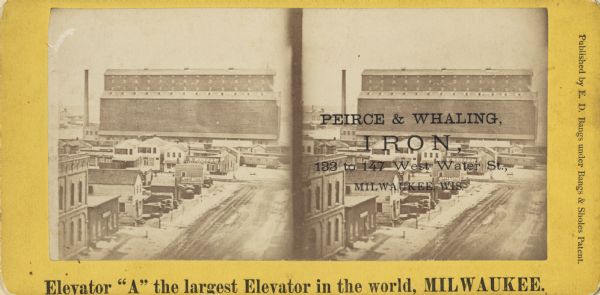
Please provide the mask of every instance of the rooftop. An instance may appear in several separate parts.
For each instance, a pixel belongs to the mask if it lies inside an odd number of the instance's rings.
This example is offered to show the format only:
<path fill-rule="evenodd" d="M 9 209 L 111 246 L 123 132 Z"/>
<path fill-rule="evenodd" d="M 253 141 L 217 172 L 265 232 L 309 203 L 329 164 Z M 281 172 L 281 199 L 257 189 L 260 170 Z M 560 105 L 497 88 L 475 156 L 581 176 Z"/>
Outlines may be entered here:
<path fill-rule="evenodd" d="M 374 182 L 372 183 L 388 182 L 388 183 L 393 181 L 395 176 L 399 176 L 399 172 L 395 170 L 368 171 L 362 170 L 349 170 L 345 172 L 346 177 L 345 182 L 348 183 L 353 183 Z"/>
<path fill-rule="evenodd" d="M 109 90 L 102 93 L 102 99 L 155 99 L 176 100 L 193 99 L 216 100 L 222 99 L 225 100 L 276 100 L 279 94 L 271 91 L 173 91 L 169 90 L 159 91 L 153 91 Z"/>
<path fill-rule="evenodd" d="M 92 147 L 92 144 L 89 143 L 85 141 L 76 139 L 77 140 L 60 140 L 59 144 L 62 146 L 63 145 L 73 146 L 80 147 L 88 147 L 86 148 Z"/>
<path fill-rule="evenodd" d="M 173 175 L 171 174 L 158 174 L 152 179 L 151 186 L 175 186 L 175 179 Z"/>
<path fill-rule="evenodd" d="M 95 195 L 91 194 L 89 195 L 88 196 L 87 203 L 88 207 L 95 207 L 114 199 L 118 199 L 121 195 Z"/>
<path fill-rule="evenodd" d="M 131 185 L 135 184 L 136 180 L 140 176 L 140 172 L 136 170 L 118 169 L 90 169 L 88 173 L 89 180 L 88 181 L 89 184 L 95 184 L 118 185 Z"/>
<path fill-rule="evenodd" d="M 82 154 L 62 154 L 60 155 L 59 156 L 59 163 L 60 163 L 77 160 L 81 159 L 88 158 L 88 155 Z"/>
<path fill-rule="evenodd" d="M 188 148 L 188 146 L 183 143 L 180 143 L 168 142 L 167 147 L 166 145 L 165 150 L 169 150 L 170 149 L 175 148 L 183 152 L 187 152 Z"/>
<path fill-rule="evenodd" d="M 483 100 L 487 99 L 500 100 L 535 100 L 537 96 L 537 92 L 505 92 L 500 90 L 496 92 L 474 91 L 405 91 L 400 90 L 396 91 L 361 91 L 358 99 L 388 99 L 431 100 L 439 99 L 452 100 Z"/>
<path fill-rule="evenodd" d="M 252 147 L 254 143 L 250 140 L 225 140 L 213 139 L 212 142 L 212 146 L 215 147 L 229 147 L 233 148 L 242 147 Z"/>
<path fill-rule="evenodd" d="M 482 140 L 470 140 L 469 142 L 469 146 L 472 147 L 486 147 L 490 148 L 497 147 L 510 147 L 510 142 L 508 141 L 499 141 L 493 140 L 495 141 L 489 140 L 488 141 Z"/>
<path fill-rule="evenodd" d="M 143 146 L 156 146 L 161 147 L 166 145 L 170 143 L 160 138 L 155 136 L 155 137 L 150 138 L 143 141 L 140 145 Z"/>
<path fill-rule="evenodd" d="M 229 69 L 108 69 L 105 71 L 105 75 L 266 75 L 275 75 L 274 70 L 268 69 L 237 69 L 231 68 Z"/>
<path fill-rule="evenodd" d="M 349 146 L 349 145 L 339 140 L 326 140 L 318 143 L 317 142 L 317 146 L 329 146 L 339 148 L 348 148 Z"/>
<path fill-rule="evenodd" d="M 409 183 L 410 182 L 430 182 L 432 179 L 432 175 L 429 173 L 413 173 L 410 177 Z"/>
<path fill-rule="evenodd" d="M 347 157 L 343 155 L 333 154 L 329 155 L 323 154 L 306 154 L 304 155 L 303 156 L 303 162 L 306 164 L 312 164 L 318 162 L 327 161 L 331 161 L 342 160 L 346 158 Z"/>
<path fill-rule="evenodd" d="M 352 207 L 369 200 L 377 198 L 377 195 L 346 195 L 344 198 L 344 202 L 346 207 Z"/>
<path fill-rule="evenodd" d="M 363 75 L 436 75 L 505 75 L 531 75 L 533 74 L 532 70 L 522 69 L 447 69 L 441 68 L 443 69 L 365 69 L 362 74 Z"/>
<path fill-rule="evenodd" d="M 120 147 L 125 145 L 128 146 L 136 147 L 140 145 L 140 140 L 133 138 L 135 139 L 129 139 L 119 142 L 114 146 L 116 147 Z"/>

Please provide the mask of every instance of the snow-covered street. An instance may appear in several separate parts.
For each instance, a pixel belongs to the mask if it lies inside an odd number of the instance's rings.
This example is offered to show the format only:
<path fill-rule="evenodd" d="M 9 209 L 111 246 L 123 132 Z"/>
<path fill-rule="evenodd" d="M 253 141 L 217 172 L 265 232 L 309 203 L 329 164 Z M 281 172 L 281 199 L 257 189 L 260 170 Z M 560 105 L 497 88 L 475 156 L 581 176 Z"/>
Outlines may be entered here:
<path fill-rule="evenodd" d="M 245 180 L 225 181 L 215 181 L 213 186 L 205 191 L 202 195 L 189 200 L 183 199 L 179 208 L 163 215 L 160 219 L 154 218 L 148 220 L 142 226 L 120 226 L 117 233 L 100 242 L 93 248 L 82 254 L 81 259 L 91 260 L 106 259 L 232 259 L 275 259 L 288 256 L 291 249 L 291 203 L 286 183 L 288 170 L 271 170 L 242 167 L 240 175 Z M 273 177 L 264 180 L 262 174 Z"/>
<path fill-rule="evenodd" d="M 364 241 L 355 243 L 353 249 L 345 249 L 335 257 L 341 260 L 411 260 L 502 259 L 506 260 L 519 259 L 545 259 L 546 239 L 545 233 L 546 221 L 546 199 L 545 184 L 543 171 L 514 171 L 530 181 L 526 184 L 520 176 L 518 182 L 512 181 L 506 176 L 503 181 L 472 181 L 470 187 L 448 200 L 441 200 L 435 209 L 419 216 L 418 221 L 410 219 L 395 227 L 379 226 L 376 232 Z"/>

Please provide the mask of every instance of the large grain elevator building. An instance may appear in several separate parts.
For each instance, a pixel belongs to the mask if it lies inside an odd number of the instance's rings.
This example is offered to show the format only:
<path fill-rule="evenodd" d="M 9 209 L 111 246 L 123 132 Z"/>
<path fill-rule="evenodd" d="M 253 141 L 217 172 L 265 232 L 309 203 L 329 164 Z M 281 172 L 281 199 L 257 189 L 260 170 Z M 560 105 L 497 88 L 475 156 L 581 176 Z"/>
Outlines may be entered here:
<path fill-rule="evenodd" d="M 276 142 L 279 135 L 280 117 L 279 94 L 273 90 L 275 74 L 272 70 L 251 70 L 231 69 L 217 70 L 195 69 L 144 69 L 140 70 L 128 69 L 108 69 L 104 75 L 104 90 L 100 100 L 100 123 L 98 133 L 100 137 L 110 140 L 119 140 L 147 136 L 158 136 L 165 139 L 192 142 L 209 142 L 214 139 L 251 140 L 256 143 L 267 143 Z"/>
<path fill-rule="evenodd" d="M 385 135 L 404 136 L 417 135 L 421 136 L 450 135 L 454 142 L 467 142 L 472 139 L 493 140 L 505 140 L 515 143 L 531 143 L 535 141 L 538 128 L 538 101 L 537 93 L 531 90 L 532 70 L 466 69 L 455 69 L 419 70 L 399 69 L 397 70 L 365 70 L 362 75 L 361 91 L 358 100 L 358 113 L 384 113 L 386 120 L 384 125 L 360 125 L 357 129 L 357 135 L 381 136 Z M 462 124 L 452 124 L 447 122 L 447 116 L 451 114 L 453 122 L 457 121 L 457 113 L 462 113 L 461 121 L 470 113 L 478 115 L 494 113 L 500 122 L 495 124 L 480 123 Z M 424 124 L 417 124 L 413 117 L 413 113 L 442 113 L 441 124 L 432 124 L 430 119 Z M 406 124 L 393 124 L 394 113 L 406 116 Z"/>

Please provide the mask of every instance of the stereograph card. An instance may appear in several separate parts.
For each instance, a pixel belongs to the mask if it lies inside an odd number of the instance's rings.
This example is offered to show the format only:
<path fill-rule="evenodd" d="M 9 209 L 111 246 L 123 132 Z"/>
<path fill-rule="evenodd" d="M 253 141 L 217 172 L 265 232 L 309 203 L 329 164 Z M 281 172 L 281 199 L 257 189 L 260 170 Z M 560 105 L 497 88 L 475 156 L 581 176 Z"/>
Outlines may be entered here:
<path fill-rule="evenodd" d="M 8 294 L 487 294 L 598 294 L 600 278 L 598 152 L 600 4 L 590 1 L 355 1 L 224 1 L 7 1 L 1 10 L 1 94 L 2 292 Z"/>

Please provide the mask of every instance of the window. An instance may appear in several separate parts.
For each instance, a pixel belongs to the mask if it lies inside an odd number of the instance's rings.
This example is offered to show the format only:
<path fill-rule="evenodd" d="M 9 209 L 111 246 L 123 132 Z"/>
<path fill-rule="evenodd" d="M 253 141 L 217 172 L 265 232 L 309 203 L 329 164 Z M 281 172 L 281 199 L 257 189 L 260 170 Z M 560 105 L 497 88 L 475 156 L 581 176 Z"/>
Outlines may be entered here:
<path fill-rule="evenodd" d="M 81 203 L 82 203 L 83 199 L 82 201 L 82 193 L 83 189 L 82 185 L 82 181 L 79 181 L 78 184 L 78 202 Z"/>
<path fill-rule="evenodd" d="M 93 187 L 94 186 L 90 185 L 88 187 L 88 194 L 93 194 L 94 190 L 93 191 Z"/>
<path fill-rule="evenodd" d="M 351 188 L 349 184 L 348 186 L 347 184 L 345 193 L 347 194 L 351 194 Z"/>
<path fill-rule="evenodd" d="M 128 150 L 126 149 L 115 149 L 115 154 L 121 154 L 125 155 L 128 154 Z"/>
<path fill-rule="evenodd" d="M 312 191 L 309 188 L 306 195 L 306 211 L 308 214 L 311 210 Z"/>
<path fill-rule="evenodd" d="M 156 154 L 156 147 L 155 147 L 153 148 L 152 149 L 152 153 Z"/>
<path fill-rule="evenodd" d="M 328 206 L 331 206 L 332 204 L 332 184 L 330 183 L 328 183 Z"/>
<path fill-rule="evenodd" d="M 74 223 L 72 220 L 70 223 L 70 236 L 69 234 L 70 245 L 73 246 L 74 244 Z"/>
<path fill-rule="evenodd" d="M 81 242 L 82 240 L 82 220 L 80 217 L 78 220 L 77 233 L 78 231 L 77 236 L 77 241 Z"/>
<path fill-rule="evenodd" d="M 334 229 L 335 231 L 334 238 L 336 242 L 340 240 L 339 233 L 339 226 L 340 226 L 339 222 L 339 218 L 336 218 L 335 223 L 335 229 Z"/>
<path fill-rule="evenodd" d="M 75 188 L 74 183 L 71 183 L 70 190 L 71 188 L 70 193 L 70 205 L 73 206 L 74 206 L 74 194 Z"/>
<path fill-rule="evenodd" d="M 319 210 L 321 209 L 320 192 L 320 188 L 318 185 L 315 190 L 315 206 L 317 210 Z"/>
<path fill-rule="evenodd" d="M 178 153 L 178 157 L 181 158 L 181 153 Z"/>
<path fill-rule="evenodd" d="M 138 147 L 138 152 L 141 153 L 152 153 L 152 148 L 148 147 Z"/>
<path fill-rule="evenodd" d="M 327 245 L 330 246 L 331 244 L 331 228 L 332 226 L 331 221 L 328 221 L 326 240 Z"/>
<path fill-rule="evenodd" d="M 340 182 L 338 181 L 336 181 L 335 190 L 335 197 L 336 203 L 340 203 Z"/>
<path fill-rule="evenodd" d="M 311 153 L 311 146 L 307 146 L 307 152 L 310 153 Z"/>
<path fill-rule="evenodd" d="M 63 186 L 60 186 L 59 189 L 59 209 L 62 210 L 63 210 L 64 204 L 63 206 L 64 190 Z"/>
<path fill-rule="evenodd" d="M 125 212 L 125 203 L 120 202 L 119 205 L 119 212 Z"/>
<path fill-rule="evenodd" d="M 378 213 L 382 213 L 383 211 L 383 207 L 382 205 L 384 204 L 380 203 L 377 203 L 377 211 Z"/>

